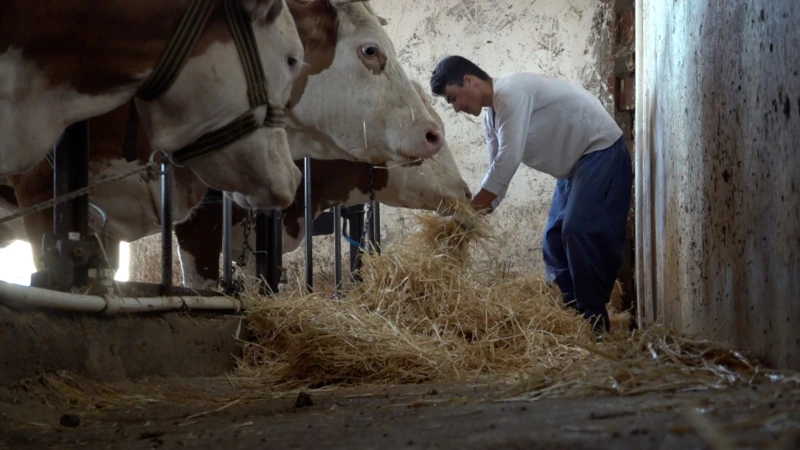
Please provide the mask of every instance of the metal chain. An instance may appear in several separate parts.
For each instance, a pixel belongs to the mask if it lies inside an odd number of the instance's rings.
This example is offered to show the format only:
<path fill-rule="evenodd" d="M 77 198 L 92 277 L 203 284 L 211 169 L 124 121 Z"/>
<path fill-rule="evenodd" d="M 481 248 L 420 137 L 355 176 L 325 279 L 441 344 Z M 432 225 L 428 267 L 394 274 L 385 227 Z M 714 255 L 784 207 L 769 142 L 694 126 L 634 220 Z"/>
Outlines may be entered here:
<path fill-rule="evenodd" d="M 246 219 L 242 222 L 243 232 L 243 240 L 242 249 L 239 258 L 235 261 L 236 265 L 240 270 L 239 276 L 234 275 L 232 280 L 231 293 L 232 294 L 238 297 L 245 289 L 246 274 L 245 273 L 247 262 L 249 255 L 255 253 L 255 251 L 249 243 L 249 237 L 252 229 L 254 214 L 252 210 L 248 209 Z"/>
<path fill-rule="evenodd" d="M 157 170 L 157 165 L 153 163 L 149 163 L 126 172 L 100 180 L 95 183 L 82 188 L 37 204 L 21 210 L 16 213 L 0 219 L 0 225 L 10 222 L 47 209 L 57 205 L 87 194 L 99 187 L 145 171 Z M 155 174 L 150 175 L 155 177 Z"/>

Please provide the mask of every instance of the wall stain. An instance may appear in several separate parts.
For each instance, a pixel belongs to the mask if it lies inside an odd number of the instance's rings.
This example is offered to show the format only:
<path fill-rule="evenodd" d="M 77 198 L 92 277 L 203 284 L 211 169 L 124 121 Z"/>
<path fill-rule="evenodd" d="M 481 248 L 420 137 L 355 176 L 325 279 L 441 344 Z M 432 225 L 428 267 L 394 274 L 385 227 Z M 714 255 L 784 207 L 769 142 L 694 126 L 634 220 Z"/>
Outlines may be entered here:
<path fill-rule="evenodd" d="M 665 2 L 645 0 L 644 28 L 650 31 L 644 45 L 643 64 L 646 78 L 639 79 L 637 88 L 645 89 L 646 104 L 640 120 L 647 124 L 648 135 L 637 140 L 637 153 L 650 164 L 643 167 L 647 181 L 638 223 L 643 226 L 644 239 L 637 246 L 654 239 L 639 263 L 654 261 L 654 269 L 642 272 L 641 284 L 656 287 L 646 307 L 677 328 L 715 337 L 754 352 L 772 366 L 800 368 L 800 330 L 788 325 L 800 309 L 800 198 L 794 186 L 800 174 L 796 159 L 796 146 L 800 136 L 800 117 L 792 112 L 792 101 L 800 92 L 797 68 L 800 64 L 800 52 L 784 50 L 800 48 L 800 36 L 793 24 L 800 22 L 800 8 L 791 0 L 740 2 Z"/>

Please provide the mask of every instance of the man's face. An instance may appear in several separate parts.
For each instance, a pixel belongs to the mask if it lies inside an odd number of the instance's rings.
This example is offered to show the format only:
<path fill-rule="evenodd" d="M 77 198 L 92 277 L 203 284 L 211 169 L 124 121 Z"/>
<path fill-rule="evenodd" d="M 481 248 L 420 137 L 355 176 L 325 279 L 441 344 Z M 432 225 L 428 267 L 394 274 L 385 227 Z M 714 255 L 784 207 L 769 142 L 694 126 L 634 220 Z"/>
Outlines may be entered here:
<path fill-rule="evenodd" d="M 480 115 L 482 109 L 480 91 L 477 84 L 473 78 L 469 75 L 464 77 L 463 87 L 456 84 L 447 85 L 443 96 L 448 103 L 452 105 L 455 113 L 464 112 L 476 116 Z"/>

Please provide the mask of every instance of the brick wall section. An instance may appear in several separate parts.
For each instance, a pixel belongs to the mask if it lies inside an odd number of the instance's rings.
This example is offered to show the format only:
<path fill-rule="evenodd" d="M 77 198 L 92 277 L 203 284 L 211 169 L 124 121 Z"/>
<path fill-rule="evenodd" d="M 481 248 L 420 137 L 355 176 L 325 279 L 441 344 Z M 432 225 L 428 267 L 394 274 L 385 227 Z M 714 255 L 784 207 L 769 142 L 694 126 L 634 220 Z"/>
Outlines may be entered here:
<path fill-rule="evenodd" d="M 635 5 L 634 0 L 615 0 L 613 20 L 609 23 L 609 32 L 612 38 L 612 53 L 614 71 L 609 77 L 609 86 L 615 101 L 615 117 L 624 134 L 629 149 L 633 159 L 634 139 L 633 128 L 635 100 L 634 50 L 635 46 Z M 635 318 L 636 296 L 636 291 L 634 283 L 634 211 L 632 203 L 626 235 L 622 264 L 618 278 L 622 286 L 623 293 L 621 299 L 623 309 L 631 309 Z"/>

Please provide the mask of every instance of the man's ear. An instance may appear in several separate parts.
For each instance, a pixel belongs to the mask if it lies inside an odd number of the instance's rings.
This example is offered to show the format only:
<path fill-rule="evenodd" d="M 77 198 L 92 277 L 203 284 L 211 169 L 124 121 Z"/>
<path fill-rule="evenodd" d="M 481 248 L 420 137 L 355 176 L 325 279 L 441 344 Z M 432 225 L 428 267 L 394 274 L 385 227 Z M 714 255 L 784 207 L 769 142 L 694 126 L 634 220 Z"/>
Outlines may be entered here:
<path fill-rule="evenodd" d="M 464 85 L 473 86 L 475 82 L 476 81 L 474 76 L 468 74 L 463 76 L 463 83 Z"/>

